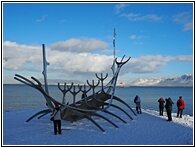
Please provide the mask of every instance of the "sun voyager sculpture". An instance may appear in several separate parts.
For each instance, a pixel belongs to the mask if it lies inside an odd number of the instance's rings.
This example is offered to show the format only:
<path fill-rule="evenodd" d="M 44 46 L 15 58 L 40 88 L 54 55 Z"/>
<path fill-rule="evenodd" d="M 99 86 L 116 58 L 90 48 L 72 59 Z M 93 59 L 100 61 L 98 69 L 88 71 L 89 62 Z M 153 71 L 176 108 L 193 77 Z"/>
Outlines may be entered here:
<path fill-rule="evenodd" d="M 64 83 L 64 87 L 62 89 L 59 82 L 57 86 L 62 93 L 63 97 L 62 102 L 59 102 L 49 95 L 48 89 L 47 78 L 47 66 L 50 64 L 46 60 L 45 51 L 45 47 L 43 43 L 43 69 L 44 69 L 42 73 L 44 77 L 45 85 L 45 90 L 39 80 L 32 76 L 31 79 L 27 79 L 27 78 L 16 73 L 14 79 L 31 87 L 39 91 L 44 97 L 48 108 L 38 112 L 25 121 L 28 122 L 34 118 L 34 117 L 38 116 L 38 119 L 52 112 L 57 102 L 60 106 L 61 110 L 61 116 L 62 120 L 73 122 L 80 120 L 85 118 L 91 122 L 103 132 L 106 131 L 92 118 L 95 116 L 101 118 L 117 128 L 119 128 L 114 122 L 110 120 L 102 114 L 98 114 L 101 112 L 113 116 L 118 119 L 124 123 L 128 123 L 124 119 L 109 111 L 109 107 L 113 107 L 125 114 L 132 120 L 133 119 L 130 114 L 118 105 L 114 104 L 114 100 L 123 104 L 130 109 L 132 113 L 136 116 L 136 114 L 128 104 L 124 101 L 116 96 L 115 95 L 116 84 L 119 73 L 123 65 L 127 63 L 130 59 L 130 56 L 127 60 L 123 61 L 125 56 L 124 55 L 119 63 L 115 57 L 114 61 L 113 66 L 116 65 L 116 69 L 112 69 L 113 73 L 113 76 L 109 82 L 104 86 L 104 80 L 108 77 L 108 73 L 103 77 L 102 72 L 100 76 L 95 74 L 98 81 L 96 85 L 93 80 L 91 84 L 87 79 L 87 85 L 85 84 L 82 86 L 78 85 L 74 85 L 73 83 L 69 86 Z M 72 94 L 73 98 L 73 103 L 69 104 L 65 104 L 65 97 L 68 92 Z M 85 97 L 78 101 L 76 101 L 76 96 L 79 92 L 83 93 Z M 96 91 L 96 87 L 100 85 L 100 90 Z M 91 95 L 85 96 L 91 89 Z M 88 90 L 86 89 L 88 84 Z M 76 92 L 76 87 L 78 88 Z"/>

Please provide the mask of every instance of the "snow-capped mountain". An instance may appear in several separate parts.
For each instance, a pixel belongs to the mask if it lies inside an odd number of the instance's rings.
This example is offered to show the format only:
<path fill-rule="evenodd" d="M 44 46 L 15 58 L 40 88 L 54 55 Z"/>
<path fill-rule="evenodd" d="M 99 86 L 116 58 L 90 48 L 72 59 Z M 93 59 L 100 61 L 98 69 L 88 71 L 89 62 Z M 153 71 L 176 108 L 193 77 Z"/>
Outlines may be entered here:
<path fill-rule="evenodd" d="M 145 79 L 147 78 L 142 79 L 142 78 L 136 80 L 130 83 L 129 85 L 134 86 L 193 86 L 193 75 L 191 74 L 187 74 L 185 75 L 180 76 L 165 78 L 151 78 Z"/>

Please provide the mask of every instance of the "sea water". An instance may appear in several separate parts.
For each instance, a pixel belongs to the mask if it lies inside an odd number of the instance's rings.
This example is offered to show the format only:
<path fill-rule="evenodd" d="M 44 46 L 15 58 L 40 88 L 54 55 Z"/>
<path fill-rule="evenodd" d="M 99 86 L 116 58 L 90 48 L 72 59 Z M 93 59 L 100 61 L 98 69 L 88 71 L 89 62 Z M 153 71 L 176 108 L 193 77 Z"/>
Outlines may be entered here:
<path fill-rule="evenodd" d="M 154 110 L 158 111 L 159 109 L 158 99 L 161 97 L 166 98 L 170 97 L 173 101 L 174 103 L 172 113 L 177 112 L 177 108 L 176 103 L 181 95 L 184 100 L 186 105 L 183 114 L 187 114 L 193 116 L 193 106 L 194 102 L 193 87 L 126 87 L 122 88 L 116 87 L 115 91 L 115 95 L 123 100 L 133 108 L 135 108 L 135 105 L 133 101 L 135 96 L 138 95 L 141 99 L 141 105 L 142 109 L 147 109 Z M 19 110 L 26 109 L 41 108 L 45 108 L 46 106 L 46 102 L 44 96 L 37 90 L 29 86 L 21 84 L 4 84 L 3 87 L 3 110 Z M 50 96 L 51 96 L 58 101 L 62 102 L 63 95 L 62 93 L 56 85 L 50 85 L 49 88 L 49 92 Z M 73 103 L 73 98 L 72 94 L 68 93 L 66 95 L 66 103 Z M 76 97 L 76 101 L 80 99 L 82 94 L 79 92 Z M 88 95 L 93 94 L 91 90 L 88 94 Z M 114 101 L 113 99 L 113 103 L 119 103 Z M 76 86 L 76 90 L 77 92 L 77 88 Z"/>

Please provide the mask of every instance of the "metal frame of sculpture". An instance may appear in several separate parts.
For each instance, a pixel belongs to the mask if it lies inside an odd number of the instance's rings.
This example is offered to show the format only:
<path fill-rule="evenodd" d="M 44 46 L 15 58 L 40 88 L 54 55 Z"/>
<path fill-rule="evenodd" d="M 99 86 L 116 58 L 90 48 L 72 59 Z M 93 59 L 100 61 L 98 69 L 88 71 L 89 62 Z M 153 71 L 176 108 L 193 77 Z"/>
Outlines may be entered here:
<path fill-rule="evenodd" d="M 71 86 L 67 86 L 65 82 L 63 90 L 58 82 L 58 87 L 61 92 L 63 93 L 63 97 L 62 102 L 59 102 L 49 95 L 47 80 L 47 67 L 49 64 L 46 60 L 44 43 L 43 46 L 43 65 L 44 69 L 42 73 L 44 75 L 45 87 L 45 91 L 43 88 L 41 82 L 34 77 L 31 77 L 32 81 L 18 74 L 15 74 L 14 80 L 15 79 L 23 83 L 40 91 L 46 100 L 46 103 L 49 109 L 47 109 L 40 111 L 32 116 L 28 119 L 25 121 L 28 122 L 35 117 L 38 116 L 38 119 L 52 112 L 56 103 L 60 104 L 61 112 L 61 116 L 62 120 L 73 122 L 86 118 L 99 128 L 100 130 L 104 132 L 105 131 L 92 117 L 96 116 L 105 120 L 115 127 L 118 128 L 118 126 L 110 120 L 103 116 L 104 115 L 99 114 L 99 112 L 103 112 L 110 115 L 115 117 L 125 123 L 126 123 L 126 121 L 120 117 L 109 111 L 109 107 L 113 107 L 117 109 L 122 111 L 124 113 L 132 120 L 133 118 L 123 109 L 119 106 L 112 103 L 114 99 L 115 100 L 123 104 L 129 108 L 133 113 L 136 117 L 136 114 L 128 104 L 121 99 L 115 96 L 115 91 L 118 75 L 122 66 L 127 63 L 130 59 L 130 57 L 125 61 L 123 63 L 124 55 L 119 63 L 116 57 L 114 61 L 117 66 L 117 67 L 114 72 L 113 68 L 113 76 L 112 78 L 107 85 L 104 86 L 104 80 L 108 77 L 107 73 L 104 78 L 102 74 L 102 72 L 100 77 L 96 74 L 95 74 L 98 80 L 97 84 L 94 83 L 93 79 L 91 85 L 87 79 L 87 83 L 90 89 L 86 90 L 86 85 L 82 86 L 78 85 L 78 91 L 76 91 L 76 86 L 72 82 Z M 91 88 L 92 90 L 92 94 L 86 97 L 82 98 L 78 101 L 75 101 L 76 95 L 80 92 L 84 93 L 85 94 L 90 91 Z M 65 104 L 65 97 L 67 92 L 71 93 L 73 97 L 73 103 L 69 104 Z M 95 91 L 95 89 L 99 84 L 101 81 L 101 90 L 97 91 Z"/>

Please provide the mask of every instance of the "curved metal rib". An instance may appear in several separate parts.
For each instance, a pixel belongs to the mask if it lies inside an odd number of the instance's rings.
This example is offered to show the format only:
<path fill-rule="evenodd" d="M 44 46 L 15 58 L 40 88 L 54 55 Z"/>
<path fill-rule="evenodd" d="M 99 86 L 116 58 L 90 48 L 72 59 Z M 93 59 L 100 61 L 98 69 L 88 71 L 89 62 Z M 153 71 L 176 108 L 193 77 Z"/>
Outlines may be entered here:
<path fill-rule="evenodd" d="M 24 77 L 21 76 L 17 74 L 14 75 L 17 76 L 13 78 L 29 86 L 34 88 L 35 86 L 35 84 L 29 80 Z M 27 82 L 23 81 L 26 80 Z M 30 83 L 27 83 L 28 81 Z M 20 80 L 23 79 L 25 80 Z M 19 78 L 18 79 L 18 77 L 19 77 Z M 19 79 L 20 78 L 22 79 Z"/>
<path fill-rule="evenodd" d="M 99 114 L 95 113 L 91 115 L 96 116 L 97 116 L 104 119 L 117 128 L 119 128 L 117 125 L 105 117 Z"/>
<path fill-rule="evenodd" d="M 93 114 L 90 112 L 89 111 L 90 114 L 89 115 L 85 113 L 88 113 L 84 111 L 79 111 L 76 107 L 74 111 L 77 113 L 81 115 L 85 118 L 89 120 L 95 125 L 103 132 L 105 132 L 105 130 L 95 121 L 90 117 L 88 116 L 91 115 Z"/>
<path fill-rule="evenodd" d="M 20 75 L 16 74 L 15 75 L 15 76 L 23 79 L 30 83 L 33 87 L 35 84 L 26 78 Z"/>
<path fill-rule="evenodd" d="M 80 112 L 82 114 L 93 116 L 97 116 L 103 119 L 104 119 L 117 128 L 119 128 L 117 125 L 105 117 L 101 115 L 96 113 L 97 112 L 90 112 L 83 110 L 85 111 L 83 111 L 76 109 L 75 110 L 76 112 Z"/>
<path fill-rule="evenodd" d="M 49 111 L 38 117 L 38 119 L 39 119 L 48 114 L 52 112 L 51 111 L 50 109 Z"/>
<path fill-rule="evenodd" d="M 103 112 L 107 113 L 117 118 L 122 121 L 122 122 L 127 123 L 127 122 L 115 114 L 111 112 L 110 112 L 107 110 L 103 110 Z"/>
<path fill-rule="evenodd" d="M 85 115 L 85 118 L 89 120 L 94 124 L 103 132 L 105 132 L 105 130 L 96 122 L 91 118 L 89 116 Z"/>
<path fill-rule="evenodd" d="M 15 76 L 17 76 L 29 82 L 29 83 L 26 83 L 25 81 L 18 79 L 20 78 L 14 77 L 14 78 L 21 82 L 34 88 L 40 91 L 44 96 L 46 98 L 55 103 L 57 103 L 63 106 L 65 106 L 63 104 L 59 102 L 54 99 L 44 91 L 42 87 L 39 87 L 39 85 L 36 85 L 32 82 L 26 78 L 22 76 L 18 75 Z M 29 84 L 30 82 L 32 84 Z"/>
<path fill-rule="evenodd" d="M 46 109 L 41 111 L 40 111 L 32 116 L 28 119 L 25 121 L 28 122 L 38 115 L 42 114 L 43 113 L 48 113 L 49 110 L 51 113 L 50 109 Z"/>
<path fill-rule="evenodd" d="M 120 110 L 126 114 L 132 121 L 134 119 L 124 110 L 120 107 L 116 105 L 112 104 L 111 105 L 111 106 L 116 108 Z M 103 103 L 106 105 L 108 105 L 108 103 Z"/>
<path fill-rule="evenodd" d="M 121 64 L 121 66 L 125 64 L 129 61 L 131 57 L 129 57 L 126 61 L 122 62 L 123 58 L 124 60 L 125 54 L 121 60 L 121 62 L 118 62 L 116 59 L 116 63 L 119 67 Z"/>
<path fill-rule="evenodd" d="M 37 82 L 40 88 L 43 88 L 41 87 L 42 85 L 35 77 L 31 77 L 33 80 Z"/>
<path fill-rule="evenodd" d="M 121 99 L 115 96 L 114 95 L 113 99 L 120 102 L 125 105 L 132 111 L 135 116 L 137 116 L 137 115 L 129 105 Z"/>

